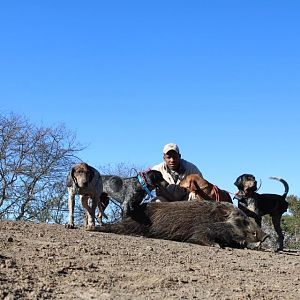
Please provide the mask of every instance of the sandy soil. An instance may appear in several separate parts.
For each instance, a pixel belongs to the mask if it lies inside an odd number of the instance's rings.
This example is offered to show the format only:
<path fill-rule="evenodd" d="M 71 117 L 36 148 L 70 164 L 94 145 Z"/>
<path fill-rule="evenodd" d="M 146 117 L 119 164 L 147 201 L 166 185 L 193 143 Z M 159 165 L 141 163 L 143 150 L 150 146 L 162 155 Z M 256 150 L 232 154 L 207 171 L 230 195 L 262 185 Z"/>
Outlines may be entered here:
<path fill-rule="evenodd" d="M 177 242 L 84 231 L 84 228 L 68 229 L 61 225 L 37 224 L 26 222 L 0 221 L 0 299 L 157 299 L 300 299 L 300 253 L 296 251 L 278 252 L 233 249 L 222 249 Z"/>

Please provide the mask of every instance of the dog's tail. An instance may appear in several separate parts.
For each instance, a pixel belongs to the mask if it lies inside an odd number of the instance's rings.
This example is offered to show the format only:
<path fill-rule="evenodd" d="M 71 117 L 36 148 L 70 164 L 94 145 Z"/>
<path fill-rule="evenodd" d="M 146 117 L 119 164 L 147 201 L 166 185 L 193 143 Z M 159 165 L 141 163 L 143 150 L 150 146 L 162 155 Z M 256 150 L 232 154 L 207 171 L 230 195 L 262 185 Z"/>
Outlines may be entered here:
<path fill-rule="evenodd" d="M 285 192 L 283 193 L 282 197 L 286 197 L 289 191 L 289 186 L 287 182 L 283 179 L 278 177 L 270 177 L 270 179 L 278 180 L 279 181 L 283 184 L 285 188 Z"/>

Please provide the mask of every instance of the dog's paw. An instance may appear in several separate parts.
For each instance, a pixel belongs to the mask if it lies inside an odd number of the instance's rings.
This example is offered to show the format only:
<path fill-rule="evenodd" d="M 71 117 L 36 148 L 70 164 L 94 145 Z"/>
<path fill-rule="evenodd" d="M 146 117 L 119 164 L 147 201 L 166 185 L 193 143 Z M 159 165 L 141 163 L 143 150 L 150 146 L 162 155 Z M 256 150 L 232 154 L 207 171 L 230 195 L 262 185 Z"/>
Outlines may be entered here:
<path fill-rule="evenodd" d="M 94 225 L 87 225 L 85 228 L 86 231 L 96 231 L 96 226 Z"/>
<path fill-rule="evenodd" d="M 65 223 L 65 228 L 70 229 L 75 229 L 75 225 L 73 224 L 71 224 L 67 223 L 66 225 Z"/>
<path fill-rule="evenodd" d="M 97 218 L 98 225 L 101 226 L 103 225 L 102 218 Z"/>
<path fill-rule="evenodd" d="M 279 247 L 273 251 L 276 253 L 283 253 L 284 252 L 283 248 Z"/>

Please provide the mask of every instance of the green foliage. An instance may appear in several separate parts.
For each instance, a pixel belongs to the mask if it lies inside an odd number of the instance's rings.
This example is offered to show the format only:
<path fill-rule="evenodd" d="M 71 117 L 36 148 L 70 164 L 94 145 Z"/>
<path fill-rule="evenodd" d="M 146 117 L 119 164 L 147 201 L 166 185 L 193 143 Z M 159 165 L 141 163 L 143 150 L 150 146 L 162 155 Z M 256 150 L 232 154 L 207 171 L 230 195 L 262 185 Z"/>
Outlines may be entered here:
<path fill-rule="evenodd" d="M 283 215 L 281 222 L 282 229 L 285 235 L 284 246 L 285 248 L 296 249 L 300 249 L 300 200 L 297 196 L 291 195 L 286 198 L 289 203 L 289 207 L 288 212 Z M 267 242 L 268 242 L 270 248 L 275 248 L 277 241 L 277 235 L 275 231 L 272 223 L 272 219 L 268 214 L 263 217 L 263 229 L 270 237 Z"/>
<path fill-rule="evenodd" d="M 291 248 L 300 249 L 300 198 L 294 195 L 291 195 L 287 197 L 287 201 L 289 202 L 289 206 L 288 213 L 283 216 L 282 223 L 282 227 L 286 234 L 290 237 L 289 248 Z"/>

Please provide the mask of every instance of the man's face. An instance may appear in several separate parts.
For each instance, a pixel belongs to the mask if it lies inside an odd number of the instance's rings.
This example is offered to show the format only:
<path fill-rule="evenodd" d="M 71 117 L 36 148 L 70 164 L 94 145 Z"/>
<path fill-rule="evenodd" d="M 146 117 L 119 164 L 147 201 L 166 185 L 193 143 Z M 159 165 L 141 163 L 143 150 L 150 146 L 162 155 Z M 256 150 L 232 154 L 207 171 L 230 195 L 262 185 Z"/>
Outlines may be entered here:
<path fill-rule="evenodd" d="M 165 162 L 169 168 L 170 169 L 174 171 L 177 171 L 179 169 L 180 165 L 180 161 L 181 155 L 176 152 L 177 151 L 171 150 L 165 154 L 164 155 L 163 157 Z"/>

